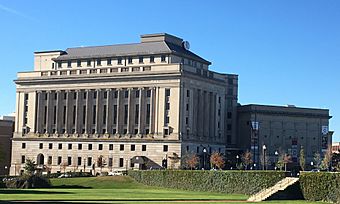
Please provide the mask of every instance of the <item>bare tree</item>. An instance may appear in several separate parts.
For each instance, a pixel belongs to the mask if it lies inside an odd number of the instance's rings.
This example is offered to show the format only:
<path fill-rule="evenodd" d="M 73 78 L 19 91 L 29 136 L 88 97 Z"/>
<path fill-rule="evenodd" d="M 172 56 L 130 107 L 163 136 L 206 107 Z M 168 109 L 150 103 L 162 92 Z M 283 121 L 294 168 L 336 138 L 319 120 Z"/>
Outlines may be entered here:
<path fill-rule="evenodd" d="M 317 169 L 321 168 L 321 163 L 322 161 L 320 153 L 315 153 L 314 155 L 314 159 L 313 157 L 315 164 L 316 168 L 319 168 Z"/>
<path fill-rule="evenodd" d="M 101 154 L 97 159 L 97 167 L 100 167 L 100 171 L 102 172 L 102 169 L 105 165 L 105 160 L 103 156 Z"/>
<path fill-rule="evenodd" d="M 325 169 L 329 171 L 331 165 L 332 155 L 332 148 L 330 145 L 327 149 L 327 150 L 324 155 L 324 160 L 323 158 L 321 166 L 323 170 L 324 169 Z"/>
<path fill-rule="evenodd" d="M 253 162 L 252 157 L 252 153 L 248 150 L 246 150 L 242 155 L 242 156 L 241 158 L 243 163 L 245 166 L 246 171 L 248 169 L 248 165 L 249 167 Z"/>
<path fill-rule="evenodd" d="M 225 163 L 223 156 L 219 153 L 217 152 L 213 152 L 210 157 L 210 162 L 213 166 L 219 168 L 217 169 L 222 169 L 224 167 Z"/>
<path fill-rule="evenodd" d="M 66 162 L 62 162 L 60 165 L 60 166 L 63 170 L 64 174 L 66 173 L 66 169 L 68 165 L 68 163 Z"/>

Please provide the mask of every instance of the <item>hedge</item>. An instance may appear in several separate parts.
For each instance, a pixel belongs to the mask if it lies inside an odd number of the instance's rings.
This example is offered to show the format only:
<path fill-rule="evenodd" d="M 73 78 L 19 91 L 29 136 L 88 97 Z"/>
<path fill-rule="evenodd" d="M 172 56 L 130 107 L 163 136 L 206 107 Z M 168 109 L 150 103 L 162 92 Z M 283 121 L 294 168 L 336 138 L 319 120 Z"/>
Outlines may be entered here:
<path fill-rule="evenodd" d="M 130 170 L 127 174 L 137 181 L 146 185 L 162 187 L 196 191 L 206 191 L 233 194 L 231 193 L 251 195 L 258 192 L 263 189 L 274 185 L 279 181 L 286 177 L 286 173 L 281 171 L 205 171 L 173 170 L 155 171 L 157 170 L 149 171 L 136 171 Z"/>
<path fill-rule="evenodd" d="M 301 189 L 305 199 L 307 200 L 314 201 L 324 201 L 329 202 L 340 203 L 340 174 L 338 173 L 326 172 L 305 172 L 300 174 L 300 183 Z"/>

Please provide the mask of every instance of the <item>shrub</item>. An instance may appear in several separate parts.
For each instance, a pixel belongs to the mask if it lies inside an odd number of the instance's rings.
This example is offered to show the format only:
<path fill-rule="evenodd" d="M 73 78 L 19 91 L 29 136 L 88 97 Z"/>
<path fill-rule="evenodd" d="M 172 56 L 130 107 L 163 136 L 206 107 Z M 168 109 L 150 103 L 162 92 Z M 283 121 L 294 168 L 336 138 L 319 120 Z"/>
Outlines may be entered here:
<path fill-rule="evenodd" d="M 170 171 L 164 170 L 166 171 L 129 171 L 128 175 L 135 179 L 136 181 L 147 185 L 195 191 L 205 191 L 227 193 L 234 193 L 251 195 L 265 188 L 272 186 L 286 176 L 286 173 L 281 171 L 198 171 L 180 170 Z"/>
<path fill-rule="evenodd" d="M 315 173 L 317 172 L 305 172 L 300 175 L 300 181 L 301 189 L 305 199 L 307 200 L 316 201 L 323 201 L 339 203 L 340 201 L 340 190 L 339 192 L 340 184 L 340 174 L 338 173 L 322 172 Z"/>
<path fill-rule="evenodd" d="M 29 174 L 18 177 L 12 178 L 10 178 L 5 180 L 6 186 L 8 188 L 45 188 L 50 187 L 50 183 L 48 179 L 44 177 L 36 175 L 27 175 Z"/>

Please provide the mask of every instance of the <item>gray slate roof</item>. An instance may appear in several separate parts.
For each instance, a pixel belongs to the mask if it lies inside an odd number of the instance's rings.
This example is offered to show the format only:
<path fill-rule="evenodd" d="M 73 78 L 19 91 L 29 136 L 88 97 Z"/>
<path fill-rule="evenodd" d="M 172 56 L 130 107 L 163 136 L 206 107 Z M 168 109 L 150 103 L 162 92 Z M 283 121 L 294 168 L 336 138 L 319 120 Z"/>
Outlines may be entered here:
<path fill-rule="evenodd" d="M 57 60 L 56 61 L 76 59 L 101 58 L 111 57 L 126 56 L 148 55 L 161 54 L 176 54 L 180 56 L 186 57 L 205 63 L 211 64 L 210 62 L 204 59 L 190 51 L 183 48 L 183 47 L 168 42 L 162 41 L 158 42 L 149 42 L 129 44 L 122 44 L 103 46 L 80 47 L 74 48 L 70 48 L 66 49 L 65 53 L 58 57 L 53 60 Z"/>

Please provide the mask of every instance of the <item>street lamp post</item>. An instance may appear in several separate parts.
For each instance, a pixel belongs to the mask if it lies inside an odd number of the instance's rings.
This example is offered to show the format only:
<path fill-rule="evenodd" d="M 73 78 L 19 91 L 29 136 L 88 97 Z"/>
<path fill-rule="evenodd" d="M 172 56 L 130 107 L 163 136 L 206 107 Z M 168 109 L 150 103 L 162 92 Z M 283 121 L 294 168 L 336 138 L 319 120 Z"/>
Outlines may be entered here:
<path fill-rule="evenodd" d="M 84 172 L 85 174 L 86 166 L 86 158 L 83 159 L 83 164 Z"/>
<path fill-rule="evenodd" d="M 265 156 L 266 150 L 266 145 L 263 145 L 263 170 L 266 170 L 266 154 Z"/>
<path fill-rule="evenodd" d="M 207 151 L 205 147 L 203 149 L 203 171 L 205 169 L 206 165 L 206 159 L 205 156 L 206 158 L 206 153 Z"/>
<path fill-rule="evenodd" d="M 278 154 L 279 154 L 278 151 L 275 151 L 274 155 L 275 153 L 275 170 L 277 170 Z"/>
<path fill-rule="evenodd" d="M 236 163 L 236 169 L 238 167 L 239 159 L 239 155 L 236 155 L 237 162 Z"/>
<path fill-rule="evenodd" d="M 311 163 L 311 169 L 313 169 L 314 165 L 313 161 L 311 161 L 310 165 Z"/>
<path fill-rule="evenodd" d="M 5 172 L 7 176 L 8 175 L 7 171 L 8 167 L 7 166 L 3 167 L 5 168 Z"/>

